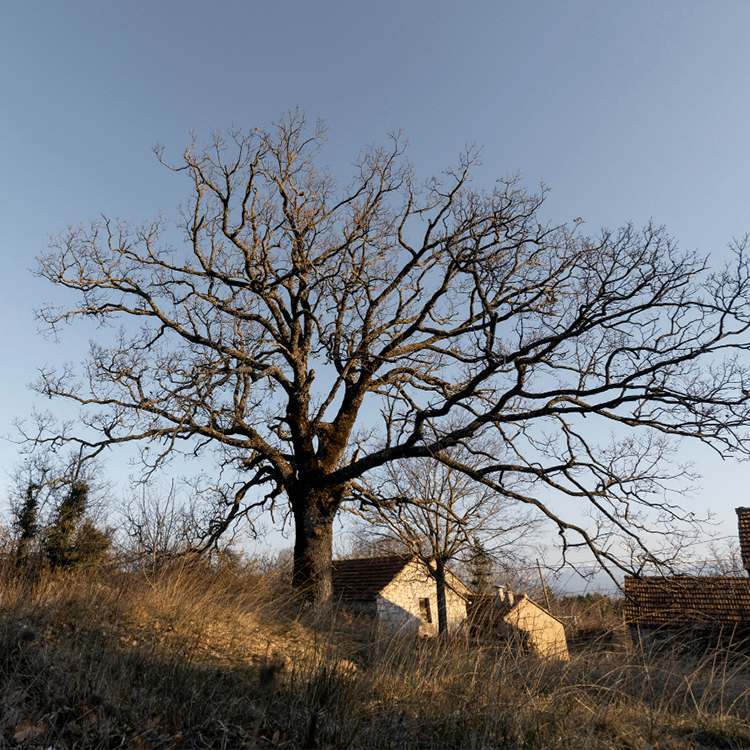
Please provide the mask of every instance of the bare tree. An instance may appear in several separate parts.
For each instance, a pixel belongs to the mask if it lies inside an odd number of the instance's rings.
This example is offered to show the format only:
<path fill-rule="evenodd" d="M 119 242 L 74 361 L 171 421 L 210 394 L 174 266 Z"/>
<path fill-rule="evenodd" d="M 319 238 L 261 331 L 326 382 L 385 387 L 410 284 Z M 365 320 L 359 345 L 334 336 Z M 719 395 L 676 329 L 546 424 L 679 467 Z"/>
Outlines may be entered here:
<path fill-rule="evenodd" d="M 739 541 L 735 538 L 719 540 L 708 545 L 707 556 L 700 559 L 693 559 L 689 570 L 697 575 L 731 577 L 746 577 L 748 573 L 745 568 Z"/>
<path fill-rule="evenodd" d="M 222 512 L 215 505 L 196 495 L 194 484 L 172 481 L 168 487 L 155 482 L 135 483 L 128 498 L 120 507 L 121 526 L 124 536 L 121 552 L 129 565 L 135 564 L 148 571 L 154 572 L 171 563 L 185 564 L 194 556 L 205 535 L 205 531 L 216 513 Z M 213 561 L 229 559 L 236 554 L 234 550 L 241 530 L 237 529 L 235 534 L 225 533 L 208 552 Z M 212 492 L 213 501 L 217 492 Z"/>
<path fill-rule="evenodd" d="M 144 485 L 138 486 L 132 496 L 122 509 L 123 527 L 127 537 L 126 548 L 127 556 L 149 570 L 155 571 L 164 563 L 191 550 L 200 538 L 193 511 L 189 504 L 180 502 L 174 481 L 168 490 Z"/>
<path fill-rule="evenodd" d="M 448 628 L 446 597 L 449 580 L 447 573 L 450 562 L 467 562 L 478 546 L 492 558 L 505 557 L 509 552 L 519 559 L 538 522 L 519 502 L 510 500 L 484 484 L 475 482 L 463 472 L 431 459 L 417 458 L 387 464 L 378 482 L 374 483 L 361 496 L 364 505 L 358 515 L 368 524 L 364 532 L 396 544 L 422 561 L 436 585 L 439 633 L 446 633 Z M 457 449 L 449 449 L 444 452 L 454 461 L 480 470 L 470 456 L 459 456 Z"/>
<path fill-rule="evenodd" d="M 750 379 L 741 355 L 748 346 L 748 269 L 744 242 L 735 243 L 736 264 L 712 274 L 696 253 L 681 253 L 661 228 L 606 230 L 596 237 L 579 236 L 580 226 L 547 227 L 538 217 L 545 193 L 530 195 L 511 177 L 487 193 L 471 186 L 476 153 L 465 152 L 456 168 L 420 184 L 396 135 L 388 148 L 366 150 L 358 160 L 352 184 L 342 188 L 315 163 L 325 132 L 294 112 L 272 127 L 218 135 L 207 149 L 188 147 L 175 171 L 190 182 L 192 194 L 174 231 L 161 216 L 138 227 L 105 219 L 65 231 L 39 259 L 37 275 L 79 294 L 72 308 L 45 307 L 38 314 L 52 332 L 80 317 L 108 326 L 123 319 L 141 327 L 113 329 L 93 344 L 81 379 L 70 367 L 42 369 L 39 393 L 78 402 L 84 409 L 75 432 L 57 431 L 34 439 L 79 442 L 94 454 L 116 443 L 139 443 L 147 470 L 155 470 L 178 451 L 216 459 L 217 514 L 205 532 L 209 546 L 232 524 L 285 499 L 295 527 L 294 582 L 324 600 L 331 596 L 332 522 L 365 473 L 404 458 L 433 457 L 507 496 L 528 503 L 556 523 L 564 543 L 586 544 L 603 563 L 619 564 L 617 554 L 579 522 L 544 499 L 550 495 L 585 504 L 638 544 L 648 524 L 635 511 L 651 507 L 677 518 L 682 512 L 653 491 L 668 479 L 659 460 L 669 437 L 694 437 L 722 451 L 744 450 Z M 509 460 L 488 460 L 479 471 L 451 458 L 448 448 L 471 445 L 474 435 L 490 430 Z M 519 494 L 514 477 L 534 478 L 536 490 Z M 607 424 L 616 427 L 616 439 L 599 449 Z"/>

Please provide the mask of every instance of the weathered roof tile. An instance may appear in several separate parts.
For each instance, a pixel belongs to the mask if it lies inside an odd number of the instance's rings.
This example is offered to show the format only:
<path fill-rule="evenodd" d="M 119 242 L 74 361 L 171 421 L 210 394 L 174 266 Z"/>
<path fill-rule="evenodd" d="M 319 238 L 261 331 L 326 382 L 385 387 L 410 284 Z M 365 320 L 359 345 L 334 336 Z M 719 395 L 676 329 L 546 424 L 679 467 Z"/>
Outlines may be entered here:
<path fill-rule="evenodd" d="M 703 577 L 679 575 L 672 577 L 625 577 L 625 616 L 629 624 L 652 628 L 665 627 L 679 627 L 703 625 L 750 625 L 750 578 L 709 576 Z"/>
<path fill-rule="evenodd" d="M 409 555 L 392 555 L 377 557 L 338 560 L 333 562 L 333 591 L 335 599 L 367 601 L 374 600 L 377 596 L 406 566 L 413 558 Z"/>

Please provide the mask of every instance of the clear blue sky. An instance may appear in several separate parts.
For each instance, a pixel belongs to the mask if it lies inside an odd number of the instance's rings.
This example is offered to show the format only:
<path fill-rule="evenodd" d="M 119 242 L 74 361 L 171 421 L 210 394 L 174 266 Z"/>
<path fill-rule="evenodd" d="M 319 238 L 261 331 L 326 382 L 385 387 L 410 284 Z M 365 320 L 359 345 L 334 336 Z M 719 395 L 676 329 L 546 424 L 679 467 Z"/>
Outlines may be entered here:
<path fill-rule="evenodd" d="M 489 187 L 497 176 L 520 172 L 531 189 L 542 180 L 553 189 L 544 213 L 550 221 L 569 221 L 581 215 L 591 233 L 629 221 L 664 223 L 684 249 L 698 248 L 720 261 L 730 240 L 750 230 L 750 3 L 745 0 L 575 1 L 446 2 L 441 0 L 270 2 L 195 2 L 191 0 L 108 2 L 5 0 L 0 27 L 0 247 L 3 261 L 0 342 L 0 435 L 12 434 L 11 420 L 29 413 L 35 400 L 27 385 L 45 363 L 79 358 L 89 332 L 70 331 L 57 347 L 38 336 L 32 309 L 59 294 L 28 273 L 49 235 L 102 213 L 140 222 L 161 210 L 170 215 L 187 196 L 184 183 L 158 165 L 150 148 L 159 141 L 178 157 L 194 130 L 200 140 L 216 129 L 268 123 L 295 106 L 328 123 L 330 136 L 325 156 L 342 177 L 362 146 L 384 140 L 386 132 L 401 128 L 411 142 L 410 155 L 420 175 L 427 176 L 451 164 L 467 142 L 482 145 L 485 165 L 478 179 Z M 734 534 L 734 506 L 750 503 L 746 488 L 749 466 L 723 466 L 700 455 L 705 485 L 692 502 L 697 511 L 712 507 Z M 15 446 L 0 441 L 0 472 L 9 470 L 15 458 Z"/>

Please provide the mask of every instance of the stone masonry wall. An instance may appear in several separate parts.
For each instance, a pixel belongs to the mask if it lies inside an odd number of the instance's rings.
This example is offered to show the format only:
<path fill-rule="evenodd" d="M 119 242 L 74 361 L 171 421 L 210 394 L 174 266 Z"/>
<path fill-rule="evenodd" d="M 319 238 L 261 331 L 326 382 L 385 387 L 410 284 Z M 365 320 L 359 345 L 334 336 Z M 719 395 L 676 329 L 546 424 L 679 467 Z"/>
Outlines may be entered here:
<path fill-rule="evenodd" d="M 418 629 L 421 634 L 431 636 L 438 634 L 438 613 L 435 581 L 415 562 L 407 566 L 378 596 L 378 621 L 384 627 Z M 466 619 L 466 604 L 464 599 L 449 588 L 446 593 L 448 624 L 450 630 L 457 630 Z M 423 620 L 420 608 L 419 600 L 424 598 L 429 600 L 431 618 L 432 622 L 428 623 Z"/>

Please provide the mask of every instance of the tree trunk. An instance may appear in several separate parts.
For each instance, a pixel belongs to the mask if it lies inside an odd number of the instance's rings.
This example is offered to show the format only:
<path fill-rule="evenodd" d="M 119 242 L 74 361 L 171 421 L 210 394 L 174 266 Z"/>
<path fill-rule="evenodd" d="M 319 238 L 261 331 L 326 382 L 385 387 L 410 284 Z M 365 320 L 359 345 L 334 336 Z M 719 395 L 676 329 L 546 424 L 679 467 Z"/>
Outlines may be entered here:
<path fill-rule="evenodd" d="M 333 597 L 332 580 L 332 525 L 338 505 L 329 498 L 317 498 L 307 495 L 292 501 L 292 505 L 295 524 L 294 562 L 292 583 L 294 588 L 307 599 L 319 604 L 331 603 Z"/>
<path fill-rule="evenodd" d="M 439 635 L 444 635 L 448 630 L 446 595 L 446 574 L 445 561 L 438 558 L 435 561 L 435 575 L 437 598 L 438 620 L 438 629 Z"/>

